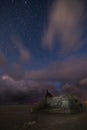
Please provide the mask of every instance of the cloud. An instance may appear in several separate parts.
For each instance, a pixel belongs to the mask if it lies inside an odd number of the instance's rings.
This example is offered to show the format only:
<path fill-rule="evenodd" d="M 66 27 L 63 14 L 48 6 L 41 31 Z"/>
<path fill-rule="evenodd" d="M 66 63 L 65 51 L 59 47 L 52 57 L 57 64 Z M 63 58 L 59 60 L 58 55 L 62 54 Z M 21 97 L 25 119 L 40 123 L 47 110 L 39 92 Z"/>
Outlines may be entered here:
<path fill-rule="evenodd" d="M 11 63 L 11 68 L 8 66 L 5 67 L 3 74 L 6 75 L 7 75 L 18 81 L 19 80 L 25 79 L 24 78 L 24 72 L 25 74 L 24 69 L 20 63 L 13 63 L 12 65 Z"/>
<path fill-rule="evenodd" d="M 0 53 L 0 67 L 3 67 L 5 65 L 6 61 L 6 59 L 3 53 L 1 51 Z"/>
<path fill-rule="evenodd" d="M 16 45 L 18 46 L 20 54 L 20 58 L 21 62 L 26 63 L 28 61 L 30 61 L 31 57 L 31 55 L 29 51 L 21 44 Z"/>
<path fill-rule="evenodd" d="M 19 71 L 21 69 L 21 65 L 18 63 L 14 63 L 13 66 L 14 70 Z"/>
<path fill-rule="evenodd" d="M 47 89 L 53 94 L 56 94 L 57 93 L 55 88 L 52 84 L 41 82 L 30 80 L 22 80 L 18 81 L 14 79 L 12 79 L 14 78 L 8 75 L 3 75 L 1 79 L 0 80 L 0 103 L 4 103 L 17 102 L 21 103 L 26 102 L 24 103 L 28 102 L 28 103 L 33 101 L 34 100 L 42 99 Z"/>
<path fill-rule="evenodd" d="M 68 54 L 77 50 L 83 45 L 85 38 L 83 38 L 84 35 L 83 24 L 86 18 L 85 5 L 85 4 L 84 0 L 56 0 L 53 4 L 52 8 L 51 8 L 48 20 L 48 26 L 47 30 L 44 35 L 43 41 L 43 45 L 48 48 L 53 48 L 54 44 L 55 37 L 59 38 L 61 50 L 61 54 Z"/>
<path fill-rule="evenodd" d="M 67 83 L 63 85 L 62 88 L 62 92 L 69 94 L 73 94 L 77 95 L 81 94 L 80 87 L 79 89 L 78 85 L 74 84 L 69 84 Z"/>
<path fill-rule="evenodd" d="M 38 80 L 43 80 L 54 81 L 69 82 L 74 82 L 72 81 L 76 82 L 76 81 L 84 78 L 87 77 L 87 58 L 80 57 L 76 57 L 74 58 L 69 58 L 63 61 L 58 62 L 48 66 L 47 68 L 41 70 L 26 72 L 25 74 L 25 78 L 29 79 Z"/>
<path fill-rule="evenodd" d="M 83 79 L 82 79 L 76 83 L 73 83 L 69 84 L 71 83 L 66 83 L 61 86 L 62 93 L 68 94 L 72 94 L 77 96 L 82 100 L 86 100 L 87 102 L 87 78 Z"/>
<path fill-rule="evenodd" d="M 83 89 L 85 88 L 83 87 L 78 84 L 67 84 L 69 83 L 65 84 L 61 87 L 62 93 L 76 96 L 82 100 L 87 100 L 87 90 Z"/>
<path fill-rule="evenodd" d="M 4 81 L 5 80 L 9 80 L 11 82 L 15 82 L 15 80 L 11 77 L 7 75 L 5 75 L 0 78 Z"/>
<path fill-rule="evenodd" d="M 24 46 L 22 41 L 21 38 L 20 38 L 16 36 L 15 36 L 11 38 L 13 43 L 15 44 L 18 49 L 20 57 L 19 61 L 22 63 L 26 63 L 26 62 L 30 61 L 31 57 L 31 54 L 29 50 Z"/>
<path fill-rule="evenodd" d="M 79 84 L 83 86 L 87 86 L 87 78 L 83 78 L 85 79 L 80 80 Z"/>

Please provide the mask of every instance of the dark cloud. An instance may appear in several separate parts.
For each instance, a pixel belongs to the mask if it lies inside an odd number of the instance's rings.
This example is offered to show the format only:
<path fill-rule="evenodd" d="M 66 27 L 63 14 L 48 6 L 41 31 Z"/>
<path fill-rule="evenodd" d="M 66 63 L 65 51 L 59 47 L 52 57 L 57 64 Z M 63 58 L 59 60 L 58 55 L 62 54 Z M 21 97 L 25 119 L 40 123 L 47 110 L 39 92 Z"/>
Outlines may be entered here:
<path fill-rule="evenodd" d="M 41 82 L 29 80 L 22 80 L 18 81 L 14 80 L 11 76 L 5 75 L 4 75 L 0 81 L 0 103 L 14 103 L 12 102 L 27 103 L 25 102 L 32 103 L 30 102 L 41 100 L 43 98 L 44 98 L 45 95 L 44 95 L 47 89 L 53 94 L 57 94 L 57 92 L 55 88 L 52 84 Z"/>
<path fill-rule="evenodd" d="M 79 84 L 82 86 L 87 86 L 87 78 L 83 78 L 85 79 L 80 80 Z"/>
<path fill-rule="evenodd" d="M 83 79 L 82 79 L 76 83 L 70 83 L 72 84 L 68 83 L 67 83 L 61 86 L 61 89 L 62 93 L 67 94 L 69 94 L 77 96 L 82 100 L 85 101 L 83 100 L 87 101 L 87 78 Z"/>

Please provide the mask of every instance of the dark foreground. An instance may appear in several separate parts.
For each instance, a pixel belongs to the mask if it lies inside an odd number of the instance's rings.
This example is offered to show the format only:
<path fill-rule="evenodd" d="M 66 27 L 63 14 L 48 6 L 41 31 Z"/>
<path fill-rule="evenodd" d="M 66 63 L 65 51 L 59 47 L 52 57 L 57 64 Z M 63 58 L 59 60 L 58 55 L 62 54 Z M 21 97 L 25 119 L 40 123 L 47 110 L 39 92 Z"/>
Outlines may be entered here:
<path fill-rule="evenodd" d="M 16 106 L 0 106 L 0 130 L 87 130 L 87 107 L 85 107 L 82 113 L 78 114 L 67 115 L 61 114 L 47 114 L 42 113 L 30 114 L 29 109 L 30 108 L 27 104 L 27 106 L 14 105 Z"/>

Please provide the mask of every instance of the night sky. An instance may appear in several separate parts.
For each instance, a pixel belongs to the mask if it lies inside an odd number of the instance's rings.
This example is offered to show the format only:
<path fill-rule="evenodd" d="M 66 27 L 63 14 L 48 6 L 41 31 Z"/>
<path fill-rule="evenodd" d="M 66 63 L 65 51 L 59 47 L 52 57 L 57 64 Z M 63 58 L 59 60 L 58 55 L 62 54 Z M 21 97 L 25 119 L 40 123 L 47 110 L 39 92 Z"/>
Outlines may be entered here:
<path fill-rule="evenodd" d="M 2 80 L 3 75 L 7 75 L 16 80 L 31 80 L 35 81 L 54 82 L 54 85 L 58 85 L 64 83 L 79 83 L 87 79 L 87 6 L 87 2 L 84 0 L 28 0 L 0 0 L 0 75 Z"/>
<path fill-rule="evenodd" d="M 55 59 L 56 59 L 56 54 L 53 55 L 53 54 L 44 49 L 43 49 L 41 44 L 44 31 L 44 28 L 46 24 L 47 20 L 48 9 L 51 2 L 50 2 L 46 0 L 40 0 L 42 1 L 37 0 L 31 1 L 33 0 L 7 0 L 9 1 L 3 0 L 5 1 L 0 1 L 0 42 L 0 47 L 1 51 L 5 56 L 6 62 L 8 66 L 12 66 L 12 64 L 18 63 L 18 65 L 21 61 L 21 66 L 23 62 L 23 66 L 22 67 L 26 70 L 36 69 L 40 67 L 45 67 L 48 63 L 48 62 Z M 25 60 L 20 61 L 21 58 L 23 58 L 21 50 L 23 52 L 25 47 Z M 16 45 L 19 44 L 19 41 L 21 45 Z M 50 60 L 48 61 L 48 58 Z M 23 46 L 21 47 L 18 46 Z"/>

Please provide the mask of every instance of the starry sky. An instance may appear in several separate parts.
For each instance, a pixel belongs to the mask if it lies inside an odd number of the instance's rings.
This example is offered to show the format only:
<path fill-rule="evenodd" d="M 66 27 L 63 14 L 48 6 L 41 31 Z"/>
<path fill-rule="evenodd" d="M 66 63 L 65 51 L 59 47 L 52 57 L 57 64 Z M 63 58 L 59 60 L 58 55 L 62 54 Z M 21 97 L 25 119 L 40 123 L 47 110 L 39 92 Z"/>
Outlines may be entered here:
<path fill-rule="evenodd" d="M 21 64 L 24 70 L 28 70 L 37 69 L 44 67 L 46 67 L 48 63 L 52 60 L 56 59 L 56 53 L 50 52 L 48 52 L 45 48 L 44 50 L 41 44 L 45 26 L 47 21 L 48 7 L 49 9 L 52 2 L 53 1 L 41 0 L 42 1 L 36 0 L 33 1 L 29 0 L 7 0 L 9 1 L 3 0 L 5 1 L 0 1 L 0 17 L 1 15 L 0 22 L 0 49 L 3 56 L 4 54 L 6 67 L 7 66 L 9 66 L 8 69 L 13 67 L 13 64 Z M 49 58 L 49 62 L 48 60 Z M 23 56 L 24 55 L 26 56 Z"/>
<path fill-rule="evenodd" d="M 76 82 L 81 80 L 85 78 L 87 78 L 87 67 L 86 69 L 87 63 L 87 7 L 86 9 L 87 2 L 84 0 L 79 0 L 81 1 L 75 0 L 64 0 L 27 0 L 0 0 L 0 74 L 1 76 L 5 74 L 12 76 L 15 79 L 24 79 L 41 80 L 45 81 L 54 82 L 54 84 L 65 82 Z"/>
<path fill-rule="evenodd" d="M 0 0 L 0 102 L 6 102 L 16 100 L 15 97 L 22 97 L 25 95 L 29 100 L 29 94 L 33 99 L 33 95 L 39 93 L 41 98 L 42 93 L 47 89 L 56 94 L 63 93 L 73 94 L 78 96 L 83 100 L 87 100 L 87 1 L 85 0 Z"/>

